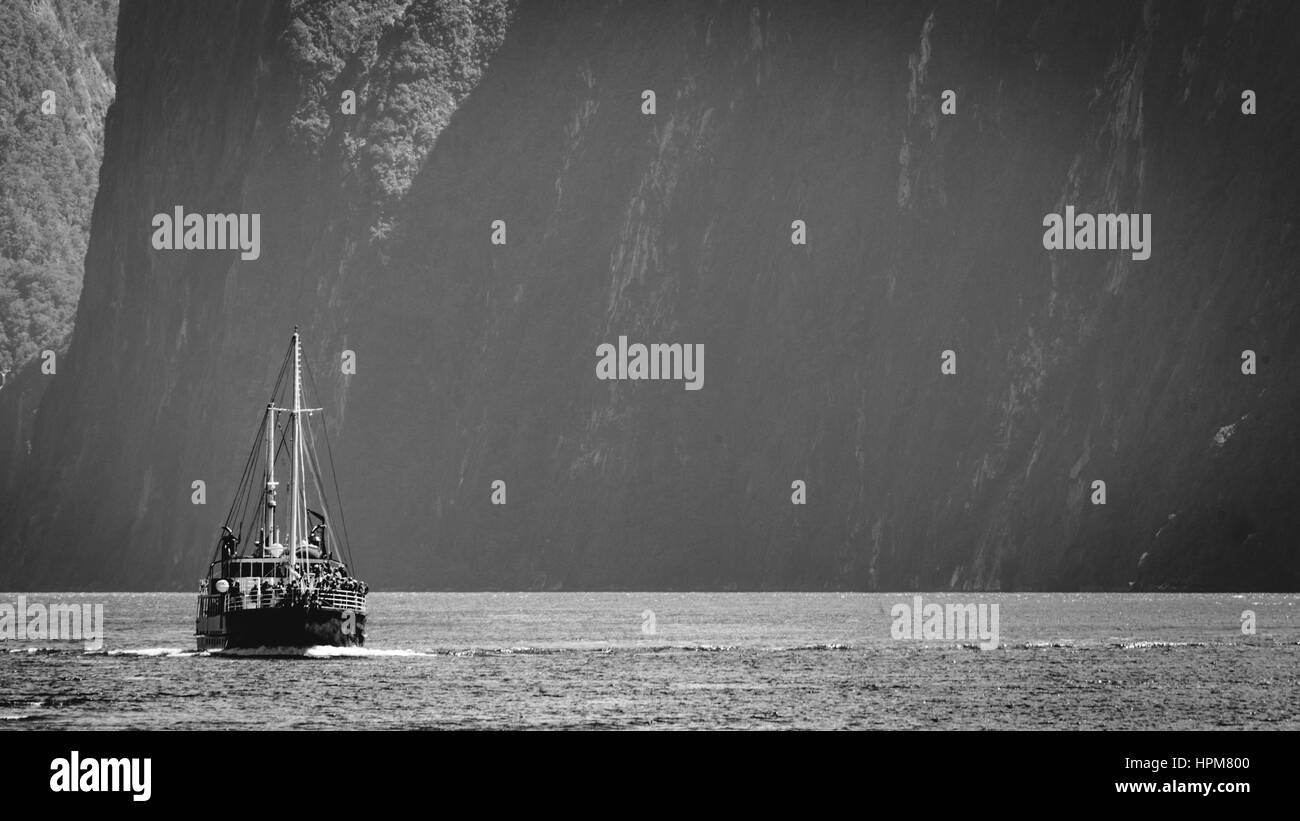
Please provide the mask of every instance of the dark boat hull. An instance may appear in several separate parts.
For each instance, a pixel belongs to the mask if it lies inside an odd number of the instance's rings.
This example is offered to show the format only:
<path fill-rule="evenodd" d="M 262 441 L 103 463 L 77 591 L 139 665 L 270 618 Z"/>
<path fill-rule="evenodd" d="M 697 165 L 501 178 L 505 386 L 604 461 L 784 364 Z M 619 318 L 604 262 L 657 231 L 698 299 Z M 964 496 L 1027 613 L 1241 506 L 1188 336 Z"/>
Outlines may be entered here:
<path fill-rule="evenodd" d="M 224 618 L 224 633 L 199 633 L 198 638 L 198 650 L 211 650 L 243 648 L 303 648 L 313 646 L 332 646 L 336 647 L 365 646 L 365 614 L 326 608 L 275 607 L 228 612 Z"/>

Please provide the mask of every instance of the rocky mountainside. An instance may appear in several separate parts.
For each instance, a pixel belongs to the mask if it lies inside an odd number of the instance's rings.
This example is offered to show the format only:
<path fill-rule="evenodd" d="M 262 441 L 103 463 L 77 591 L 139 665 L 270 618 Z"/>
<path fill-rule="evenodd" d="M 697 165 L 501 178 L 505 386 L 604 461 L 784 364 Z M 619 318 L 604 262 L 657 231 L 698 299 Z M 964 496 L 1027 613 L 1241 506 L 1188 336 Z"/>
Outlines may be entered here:
<path fill-rule="evenodd" d="M 73 342 L 42 400 L 31 451 L 0 453 L 7 489 L 0 517 L 0 588 L 186 589 L 202 571 L 293 324 L 301 325 L 328 413 L 357 568 L 376 588 L 685 589 L 1297 589 L 1300 585 L 1297 401 L 1297 255 L 1300 10 L 1271 3 L 602 3 L 393 3 L 127 3 L 118 22 L 117 76 Z M 149 220 L 173 209 L 261 214 L 261 256 L 154 250 Z M 703 386 L 596 379 L 598 345 L 628 341 L 703 344 Z M 1044 249 L 1045 214 L 1151 214 L 1150 255 Z M 192 481 L 206 481 L 208 505 L 191 505 Z M 342 351 L 356 352 L 356 374 L 341 373 Z M 493 481 L 506 483 L 507 504 L 491 504 Z M 1257 373 L 1242 373 L 1244 349 L 1256 352 Z M 792 244 L 793 221 L 805 222 L 807 244 Z M 1254 91 L 1258 113 L 1243 114 L 1243 90 Z M 806 504 L 792 504 L 793 482 L 806 483 Z M 358 95 L 355 115 L 339 105 L 346 90 Z M 941 372 L 943 351 L 955 354 L 956 373 Z"/>
<path fill-rule="evenodd" d="M 31 0 L 0 5 L 0 185 L 0 433 L 0 453 L 12 471 L 31 438 L 35 411 L 48 381 L 40 378 L 44 351 L 63 352 L 73 324 L 102 154 L 104 115 L 113 96 L 112 53 L 117 11 L 117 0 Z M 12 472 L 0 477 L 0 486 L 15 479 Z"/>
<path fill-rule="evenodd" d="M 0 190 L 0 373 L 14 373 L 42 350 L 59 346 L 72 326 L 102 152 L 104 114 L 113 95 L 111 52 L 117 2 L 71 2 L 67 0 L 29 0 L 0 6 Z"/>

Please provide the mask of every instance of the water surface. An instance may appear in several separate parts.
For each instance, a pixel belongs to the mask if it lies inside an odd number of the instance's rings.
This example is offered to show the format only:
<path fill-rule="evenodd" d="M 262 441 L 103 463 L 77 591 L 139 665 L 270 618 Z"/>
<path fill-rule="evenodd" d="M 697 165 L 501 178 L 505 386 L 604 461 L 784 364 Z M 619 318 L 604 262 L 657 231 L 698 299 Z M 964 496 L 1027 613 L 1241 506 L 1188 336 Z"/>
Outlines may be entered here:
<path fill-rule="evenodd" d="M 373 593 L 365 649 L 314 649 L 294 659 L 275 649 L 233 657 L 194 652 L 192 594 L 129 594 L 26 594 L 29 601 L 101 603 L 104 607 L 105 646 L 89 653 L 80 644 L 0 642 L 0 729 L 617 728 L 1300 728 L 1300 596 L 1276 594 L 923 594 L 925 603 L 998 603 L 1000 648 L 980 651 L 973 641 L 902 641 L 891 638 L 891 607 L 912 601 L 913 594 L 685 593 Z M 1241 615 L 1253 610 L 1258 633 L 1242 634 Z M 14 603 L 17 595 L 0 593 L 0 603 Z"/>

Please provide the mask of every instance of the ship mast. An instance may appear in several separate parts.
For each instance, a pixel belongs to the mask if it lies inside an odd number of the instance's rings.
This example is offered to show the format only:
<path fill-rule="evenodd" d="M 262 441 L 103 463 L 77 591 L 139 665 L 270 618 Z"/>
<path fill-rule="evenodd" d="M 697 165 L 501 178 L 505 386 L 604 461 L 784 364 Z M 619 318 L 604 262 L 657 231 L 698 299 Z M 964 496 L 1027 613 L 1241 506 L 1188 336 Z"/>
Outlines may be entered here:
<path fill-rule="evenodd" d="M 298 576 L 299 587 L 310 586 L 309 564 L 310 556 L 306 550 L 307 536 L 307 502 L 305 485 L 305 464 L 302 415 L 320 411 L 321 408 L 303 408 L 302 361 L 300 335 L 296 325 L 292 336 L 293 378 L 293 402 L 290 408 L 275 407 L 273 403 L 268 406 L 269 423 L 268 430 L 267 514 L 268 530 L 266 539 L 278 544 L 275 528 L 275 492 L 277 484 L 274 475 L 275 452 L 274 445 L 277 413 L 289 413 L 292 417 L 291 483 L 288 487 L 292 494 L 290 507 L 288 558 L 291 567 Z"/>
<path fill-rule="evenodd" d="M 275 530 L 276 489 L 278 485 L 275 479 L 275 447 L 276 411 L 273 401 L 267 404 L 266 438 L 267 456 L 267 465 L 265 494 L 264 527 L 262 538 L 262 547 L 263 555 L 270 555 L 270 546 L 278 541 Z"/>
<path fill-rule="evenodd" d="M 300 337 L 296 325 L 293 335 L 294 374 L 293 417 L 293 429 L 292 479 L 293 497 L 291 508 L 291 562 L 297 570 L 300 543 L 303 539 L 305 498 L 302 488 L 303 467 L 302 450 L 302 426 L 301 417 L 302 411 L 301 356 Z M 303 556 L 304 565 L 301 571 L 305 577 L 307 557 Z"/>

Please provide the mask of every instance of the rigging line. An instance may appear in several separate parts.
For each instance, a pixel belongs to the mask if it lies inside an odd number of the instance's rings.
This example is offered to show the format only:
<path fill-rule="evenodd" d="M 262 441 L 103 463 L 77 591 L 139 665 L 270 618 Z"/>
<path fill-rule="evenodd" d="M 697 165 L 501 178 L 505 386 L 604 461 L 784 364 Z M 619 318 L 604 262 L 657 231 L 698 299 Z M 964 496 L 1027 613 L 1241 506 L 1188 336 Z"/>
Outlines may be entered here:
<path fill-rule="evenodd" d="M 256 471 L 257 459 L 260 448 L 258 444 L 267 424 L 267 414 L 263 412 L 246 464 L 224 523 L 227 528 L 231 525 L 235 509 L 239 504 L 240 498 L 244 499 L 240 522 L 244 520 L 252 493 L 252 479 Z M 290 356 L 286 355 L 279 370 L 271 395 L 271 404 L 274 404 L 288 367 Z M 212 559 L 214 563 L 221 550 L 221 539 L 219 535 L 213 550 Z M 244 534 L 241 526 L 239 535 L 242 541 Z"/>
<path fill-rule="evenodd" d="M 311 448 L 309 452 L 311 459 L 311 466 L 318 495 L 327 518 L 330 514 L 330 506 L 323 488 L 323 475 L 319 465 L 319 460 L 314 439 L 314 432 L 308 427 Z M 333 535 L 334 541 L 340 548 L 338 557 L 345 560 L 350 568 L 354 565 L 349 543 L 345 537 L 341 538 L 337 535 Z M 332 528 L 332 524 L 327 521 L 328 526 Z"/>
<path fill-rule="evenodd" d="M 257 439 L 261 434 L 265 421 L 259 426 L 258 434 L 254 439 L 254 444 L 246 463 L 229 510 L 224 523 L 225 527 L 229 527 L 232 522 L 235 510 L 241 497 L 245 491 L 245 485 L 251 483 L 251 474 L 255 466 L 256 448 Z M 215 561 L 221 550 L 221 536 L 219 536 L 213 551 L 213 561 Z"/>
<path fill-rule="evenodd" d="M 265 408 L 261 414 L 262 420 L 251 453 L 254 463 L 249 476 L 249 485 L 245 491 L 244 505 L 241 511 L 241 522 L 246 521 L 248 511 L 254 496 L 252 482 L 263 451 L 262 436 L 268 434 L 268 425 L 274 425 L 275 412 Z M 286 353 L 273 386 L 268 404 L 273 408 L 288 370 L 290 354 Z M 241 527 L 241 537 L 251 537 L 253 530 L 262 517 L 258 516 L 249 525 L 247 534 L 243 533 Z M 266 492 L 264 484 L 271 466 L 267 465 L 263 467 L 263 488 L 258 497 L 264 497 Z M 262 548 L 267 548 L 272 534 L 264 534 Z M 259 507 L 266 500 L 260 499 Z M 274 459 L 274 453 L 270 458 Z"/>
<path fill-rule="evenodd" d="M 236 494 L 226 518 L 225 525 L 229 526 L 241 492 L 244 488 L 244 481 L 251 481 L 251 475 L 256 465 L 256 459 L 258 451 L 258 442 L 265 428 L 266 420 L 266 415 L 263 411 L 260 415 L 261 420 L 246 462 Z M 288 365 L 288 356 L 282 363 L 272 393 L 272 402 L 283 378 Z"/>
<path fill-rule="evenodd" d="M 250 523 L 246 533 L 242 524 L 247 521 L 248 513 L 254 495 L 253 484 L 258 460 L 255 455 L 261 450 L 260 440 L 266 428 L 266 417 L 264 413 L 263 421 L 258 430 L 258 441 L 254 446 L 254 456 L 252 469 L 249 474 L 246 487 L 243 491 L 243 502 L 240 512 L 240 533 L 241 543 L 246 543 L 252 534 L 256 521 Z"/>
<path fill-rule="evenodd" d="M 241 513 L 241 521 L 244 520 L 252 490 L 251 483 L 256 467 L 259 441 L 267 423 L 267 414 L 262 413 L 257 433 L 244 468 L 232 502 L 225 519 L 224 526 L 229 527 L 232 522 L 235 510 L 242 497 L 245 501 Z M 283 380 L 290 360 L 288 353 L 283 361 L 272 390 L 271 401 L 273 405 Z M 213 548 L 211 562 L 215 562 L 221 550 L 221 536 L 218 536 Z M 239 533 L 241 540 L 244 536 L 242 526 Z"/>
<path fill-rule="evenodd" d="M 261 440 L 266 431 L 270 415 L 264 413 L 264 420 L 258 431 L 258 441 L 254 448 L 254 468 L 249 474 L 247 487 L 243 491 L 243 505 L 241 509 L 241 522 L 247 522 L 249 510 L 253 503 L 254 495 L 264 496 L 266 491 L 264 486 L 266 474 L 265 466 L 262 471 L 263 479 L 263 490 L 255 495 L 253 484 L 257 466 L 262 462 L 261 456 L 263 449 Z M 241 539 L 251 537 L 260 517 L 254 517 L 249 526 L 246 534 L 241 527 Z"/>
<path fill-rule="evenodd" d="M 282 431 L 280 439 L 274 448 L 274 452 L 271 457 L 274 462 L 278 462 L 281 454 L 288 446 L 287 441 L 289 434 L 289 425 L 285 425 Z M 295 490 L 292 486 L 292 482 L 281 479 L 279 483 L 283 485 L 286 495 L 291 491 Z M 273 543 L 273 533 L 266 534 L 267 544 Z M 276 531 L 280 530 L 277 526 Z"/>
<path fill-rule="evenodd" d="M 254 439 L 253 448 L 250 452 L 240 476 L 240 481 L 236 491 L 236 496 L 232 503 L 231 507 L 226 516 L 225 525 L 229 525 L 239 498 L 239 493 L 242 489 L 245 481 L 255 460 L 257 436 L 260 436 L 262 428 L 259 424 L 258 434 Z"/>
<path fill-rule="evenodd" d="M 256 472 L 256 454 L 257 446 L 255 442 L 253 452 L 250 457 L 249 465 L 237 491 L 236 501 L 240 503 L 238 535 L 241 545 L 245 544 L 247 535 L 244 531 L 244 523 L 247 519 L 247 514 L 253 493 L 253 483 Z M 259 439 L 265 425 L 265 420 L 258 428 Z"/>
<path fill-rule="evenodd" d="M 314 433 L 309 424 L 307 427 L 310 446 L 307 452 L 313 480 L 324 515 L 326 530 L 325 539 L 333 538 L 336 544 L 342 541 L 330 532 L 331 525 L 330 520 L 330 507 L 322 486 L 321 476 L 314 438 Z M 339 554 L 349 553 L 345 544 Z M 351 566 L 351 556 L 347 555 L 347 563 Z M 327 542 L 323 547 L 328 548 Z"/>
<path fill-rule="evenodd" d="M 327 426 L 322 415 L 321 425 L 327 448 L 327 455 L 330 466 L 339 512 L 340 523 L 343 531 L 343 543 L 352 575 L 357 576 L 356 568 L 350 549 L 350 537 L 347 530 L 343 504 L 342 495 L 339 489 L 335 464 Z M 322 398 L 309 363 L 304 358 L 305 368 L 314 393 L 318 400 Z"/>
<path fill-rule="evenodd" d="M 355 575 L 355 567 L 350 548 L 350 541 L 347 537 L 345 522 L 342 513 L 342 503 L 336 480 L 335 481 L 335 491 L 338 502 L 340 515 L 340 522 L 343 528 L 343 538 L 335 540 L 341 542 L 341 553 L 346 559 L 348 565 L 352 568 Z M 309 424 L 308 431 L 311 439 L 312 447 L 309 452 L 313 461 L 312 466 L 317 484 L 317 489 L 322 501 L 322 505 L 325 506 L 325 496 L 320 486 L 321 474 L 318 457 L 315 451 L 314 433 Z M 320 393 L 308 364 L 307 367 L 308 378 L 318 402 L 320 399 Z M 328 439 L 328 431 L 322 414 L 322 428 L 327 439 L 327 452 L 329 452 Z M 332 452 L 329 453 L 332 472 L 333 470 L 333 461 Z M 329 513 L 328 506 L 325 513 Z"/>
<path fill-rule="evenodd" d="M 342 549 L 355 576 L 355 561 L 351 549 L 350 535 L 347 530 L 341 491 L 337 477 L 337 471 L 332 451 L 332 444 L 330 440 L 325 416 L 323 412 L 321 425 L 323 434 L 327 445 L 327 453 L 336 500 L 339 512 L 340 525 L 343 532 Z M 320 392 L 309 363 L 307 365 L 308 378 L 312 385 L 312 389 L 319 400 Z"/>
<path fill-rule="evenodd" d="M 288 446 L 289 431 L 291 426 L 286 424 L 282 432 L 279 443 L 277 444 L 273 458 L 278 462 L 281 454 Z M 291 480 L 284 483 L 287 489 L 292 483 Z"/>
<path fill-rule="evenodd" d="M 266 429 L 267 421 L 267 414 L 263 412 L 249 452 L 249 456 L 237 491 L 236 502 L 245 496 L 251 496 L 253 482 L 258 464 L 261 447 L 261 441 Z M 246 502 L 241 513 L 241 519 L 247 508 Z"/>

